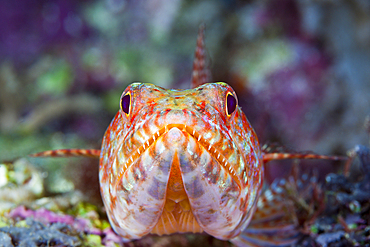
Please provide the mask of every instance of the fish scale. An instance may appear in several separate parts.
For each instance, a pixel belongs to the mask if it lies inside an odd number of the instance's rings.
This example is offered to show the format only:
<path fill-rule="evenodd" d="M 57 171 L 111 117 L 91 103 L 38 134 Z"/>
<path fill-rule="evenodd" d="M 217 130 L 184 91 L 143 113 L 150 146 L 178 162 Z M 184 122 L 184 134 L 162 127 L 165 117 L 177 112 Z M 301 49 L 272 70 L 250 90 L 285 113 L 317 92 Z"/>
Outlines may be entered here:
<path fill-rule="evenodd" d="M 127 87 L 120 99 L 121 107 L 106 130 L 100 150 L 88 149 L 66 149 L 41 152 L 30 156 L 37 157 L 64 157 L 73 156 L 100 157 L 99 177 L 102 197 L 112 228 L 126 241 L 142 238 L 150 233 L 161 235 L 165 234 L 189 232 L 205 232 L 217 238 L 230 241 L 239 246 L 289 246 L 297 240 L 297 223 L 289 209 L 289 199 L 282 184 L 275 185 L 262 193 L 264 170 L 264 164 L 271 160 L 288 159 L 326 159 L 339 160 L 343 157 L 327 156 L 310 153 L 289 153 L 279 152 L 269 153 L 262 149 L 255 132 L 237 103 L 236 93 L 228 84 L 221 82 L 209 83 L 211 78 L 207 63 L 204 42 L 204 25 L 199 31 L 191 81 L 192 89 L 184 90 L 166 89 L 147 83 L 134 83 Z"/>
<path fill-rule="evenodd" d="M 149 196 L 147 192 L 135 190 L 131 167 L 143 163 L 146 167 L 146 180 L 152 179 L 157 182 L 149 183 L 144 182 L 150 196 L 159 201 L 155 205 L 157 215 L 150 214 L 151 220 L 147 222 L 146 227 L 142 227 L 141 212 L 120 210 L 120 215 L 116 216 L 114 207 L 118 207 L 117 202 L 105 201 L 109 218 L 119 217 L 121 220 L 111 220 L 112 226 L 117 232 L 124 231 L 127 227 L 127 222 L 122 222 L 125 212 L 130 219 L 130 227 L 140 229 L 127 240 L 144 236 L 151 231 L 158 234 L 182 232 L 187 230 L 180 227 L 160 232 L 160 228 L 156 227 L 154 222 L 167 222 L 172 225 L 183 226 L 189 223 L 179 221 L 185 218 L 193 223 L 194 218 L 199 225 L 197 229 L 222 239 L 229 239 L 238 235 L 243 229 L 240 220 L 249 221 L 251 217 L 244 217 L 244 213 L 250 215 L 262 188 L 262 183 L 251 183 L 247 189 L 242 174 L 259 177 L 263 177 L 263 167 L 252 164 L 244 169 L 239 169 L 239 158 L 243 159 L 244 163 L 248 163 L 257 161 L 262 164 L 262 155 L 259 147 L 245 149 L 237 144 L 247 137 L 254 137 L 247 140 L 249 146 L 254 145 L 257 139 L 253 129 L 245 118 L 241 118 L 244 114 L 239 107 L 235 107 L 233 115 L 228 115 L 225 111 L 226 98 L 229 94 L 236 98 L 235 93 L 231 87 L 225 83 L 208 83 L 191 90 L 167 90 L 148 83 L 136 83 L 129 86 L 123 93 L 121 98 L 130 95 L 132 103 L 128 114 L 121 109 L 108 129 L 102 144 L 102 154 L 108 153 L 108 159 L 101 159 L 100 170 L 103 171 L 100 178 L 102 194 L 110 193 L 107 188 L 112 181 L 106 179 L 104 173 L 114 173 L 109 164 L 118 156 L 123 156 L 117 163 L 120 168 L 118 173 L 113 175 L 113 182 L 117 185 L 125 181 L 124 192 L 125 197 L 137 199 L 129 201 L 127 207 L 145 207 L 140 198 Z M 176 222 L 169 222 L 168 212 L 163 213 L 168 189 L 169 173 L 178 157 L 181 178 L 177 181 L 183 184 L 191 211 L 175 216 Z M 118 146 L 111 145 L 110 132 L 118 132 L 116 122 L 122 122 L 130 127 L 123 130 L 122 138 L 118 142 Z M 217 166 L 221 168 L 216 179 L 207 179 L 211 176 L 206 171 L 207 166 L 213 167 Z M 203 163 L 199 163 L 203 153 L 210 157 Z M 243 128 L 231 128 L 232 124 L 238 126 L 238 122 L 242 122 Z M 211 117 L 204 118 L 204 112 L 208 112 Z M 202 137 L 211 133 L 209 140 Z M 147 140 L 142 139 L 143 133 L 147 136 Z M 119 190 L 120 186 L 114 186 L 113 189 Z M 148 154 L 151 159 L 144 159 Z M 213 133 L 216 139 L 211 138 Z M 249 196 L 247 190 L 252 192 Z M 157 102 L 153 100 L 156 96 Z M 126 231 L 131 232 L 132 228 Z M 153 188 L 157 188 L 153 193 Z"/>

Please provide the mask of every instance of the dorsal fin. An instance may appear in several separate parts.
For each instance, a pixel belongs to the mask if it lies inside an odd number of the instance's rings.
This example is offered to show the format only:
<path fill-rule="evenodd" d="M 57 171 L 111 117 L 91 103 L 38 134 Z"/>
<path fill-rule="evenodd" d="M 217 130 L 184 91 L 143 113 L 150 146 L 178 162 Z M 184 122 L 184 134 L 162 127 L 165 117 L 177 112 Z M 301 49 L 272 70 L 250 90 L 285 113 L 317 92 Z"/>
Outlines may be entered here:
<path fill-rule="evenodd" d="M 194 60 L 193 65 L 192 77 L 191 82 L 191 88 L 195 88 L 205 83 L 210 82 L 211 78 L 211 74 L 207 63 L 207 56 L 205 48 L 204 40 L 205 24 L 201 24 L 199 28 L 196 47 Z"/>
<path fill-rule="evenodd" d="M 50 150 L 28 155 L 31 157 L 70 157 L 77 156 L 84 157 L 99 158 L 100 154 L 100 150 L 96 149 L 58 149 L 56 150 Z"/>

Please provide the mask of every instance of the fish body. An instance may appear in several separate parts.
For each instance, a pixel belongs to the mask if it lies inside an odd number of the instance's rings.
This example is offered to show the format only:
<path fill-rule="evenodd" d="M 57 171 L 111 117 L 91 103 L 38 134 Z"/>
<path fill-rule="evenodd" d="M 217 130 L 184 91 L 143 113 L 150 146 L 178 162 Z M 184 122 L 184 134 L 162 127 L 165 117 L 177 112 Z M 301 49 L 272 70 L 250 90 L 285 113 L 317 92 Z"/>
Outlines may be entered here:
<path fill-rule="evenodd" d="M 167 90 L 151 84 L 141 83 L 133 83 L 122 93 L 121 102 L 128 94 L 130 98 L 130 106 L 126 113 L 122 108 L 115 116 L 105 134 L 101 150 L 99 174 L 102 197 L 111 223 L 116 232 L 128 240 L 140 238 L 149 233 L 166 234 L 181 232 L 205 232 L 220 239 L 229 239 L 238 235 L 248 224 L 254 211 L 263 183 L 263 169 L 262 152 L 255 132 L 237 103 L 236 95 L 233 89 L 225 83 L 209 83 L 190 90 Z M 236 101 L 232 112 L 228 111 L 228 103 L 232 100 Z"/>
<path fill-rule="evenodd" d="M 105 133 L 100 150 L 90 149 L 67 149 L 46 151 L 30 155 L 34 157 L 57 157 L 80 156 L 100 158 L 99 179 L 102 197 L 111 226 L 126 241 L 139 239 L 148 234 L 196 233 L 205 232 L 219 239 L 228 240 L 239 246 L 291 246 L 299 236 L 298 227 L 286 188 L 296 183 L 275 183 L 262 193 L 264 173 L 264 164 L 271 160 L 288 159 L 327 159 L 338 160 L 344 157 L 327 156 L 310 153 L 298 153 L 268 152 L 260 146 L 256 133 L 239 106 L 236 93 L 227 83 L 219 82 L 209 83 L 211 77 L 207 65 L 204 44 L 204 26 L 201 25 L 198 36 L 190 89 L 185 90 L 165 89 L 149 83 L 133 83 L 125 89 L 119 101 L 120 109 L 111 122 Z"/>

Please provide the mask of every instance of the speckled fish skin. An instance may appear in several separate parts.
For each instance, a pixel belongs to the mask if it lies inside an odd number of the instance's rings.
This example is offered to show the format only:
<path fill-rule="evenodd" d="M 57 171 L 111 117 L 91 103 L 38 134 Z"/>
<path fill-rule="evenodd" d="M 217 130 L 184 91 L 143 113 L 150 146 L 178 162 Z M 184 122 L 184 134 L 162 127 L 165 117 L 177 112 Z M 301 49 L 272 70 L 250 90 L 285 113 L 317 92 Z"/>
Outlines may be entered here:
<path fill-rule="evenodd" d="M 177 232 L 199 232 L 204 231 L 217 238 L 226 240 L 237 236 L 248 224 L 254 212 L 263 182 L 263 166 L 262 155 L 256 134 L 238 105 L 232 114 L 227 115 L 226 96 L 231 93 L 236 99 L 235 91 L 229 85 L 220 82 L 204 84 L 196 88 L 187 90 L 169 90 L 147 83 L 134 83 L 127 87 L 121 98 L 130 93 L 131 101 L 130 110 L 128 114 L 120 110 L 113 119 L 104 136 L 100 157 L 99 176 L 102 196 L 110 222 L 115 231 L 127 240 L 139 239 L 149 233 L 166 234 Z M 187 202 L 191 208 L 186 219 L 184 219 L 182 210 L 178 219 L 170 221 L 166 217 L 170 194 L 169 189 L 175 183 L 186 191 L 185 198 L 174 198 L 175 203 Z M 182 224 L 192 224 L 193 226 L 182 226 Z M 179 172 L 174 171 L 179 168 Z"/>
<path fill-rule="evenodd" d="M 93 149 L 66 149 L 52 150 L 31 154 L 30 157 L 70 157 L 77 156 L 101 158 L 99 174 L 102 198 L 113 229 L 127 241 L 138 239 L 150 233 L 158 235 L 189 232 L 196 233 L 204 231 L 217 238 L 227 240 L 238 246 L 292 246 L 297 240 L 300 233 L 295 211 L 291 206 L 293 202 L 289 191 L 301 184 L 296 181 L 285 183 L 284 179 L 274 183 L 261 194 L 261 189 L 263 182 L 263 165 L 271 160 L 290 159 L 318 159 L 343 160 L 347 157 L 318 155 L 313 153 L 274 152 L 273 147 L 260 147 L 255 133 L 242 111 L 237 105 L 237 98 L 232 88 L 225 83 L 209 83 L 211 76 L 207 62 L 204 44 L 204 25 L 200 25 L 192 73 L 191 90 L 167 90 L 147 83 L 133 83 L 121 95 L 121 109 L 116 115 L 105 133 L 101 150 Z M 231 112 L 227 109 L 227 98 L 230 94 L 235 101 L 237 107 Z M 306 192 L 309 186 L 301 189 Z"/>

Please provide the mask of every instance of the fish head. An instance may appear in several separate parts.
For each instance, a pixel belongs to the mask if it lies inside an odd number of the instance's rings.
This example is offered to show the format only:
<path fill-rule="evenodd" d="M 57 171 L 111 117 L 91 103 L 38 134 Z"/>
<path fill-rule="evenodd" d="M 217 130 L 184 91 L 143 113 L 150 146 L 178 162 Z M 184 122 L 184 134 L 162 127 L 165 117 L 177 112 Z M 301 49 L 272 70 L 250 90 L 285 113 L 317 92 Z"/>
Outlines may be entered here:
<path fill-rule="evenodd" d="M 262 155 L 256 134 L 239 106 L 235 91 L 225 82 L 203 84 L 197 88 L 185 90 L 165 89 L 149 83 L 134 83 L 127 87 L 120 99 L 120 109 L 112 121 L 105 134 L 101 150 L 99 176 L 102 196 L 110 222 L 114 230 L 126 240 L 137 239 L 151 233 L 162 235 L 181 232 L 205 232 L 219 239 L 229 239 L 238 235 L 248 224 L 255 209 L 257 200 L 260 194 L 263 182 L 263 170 Z"/>

